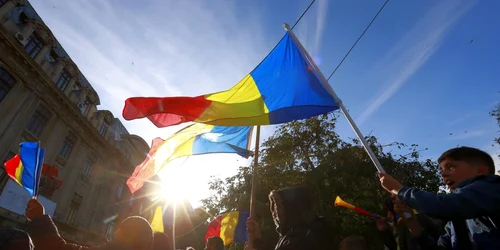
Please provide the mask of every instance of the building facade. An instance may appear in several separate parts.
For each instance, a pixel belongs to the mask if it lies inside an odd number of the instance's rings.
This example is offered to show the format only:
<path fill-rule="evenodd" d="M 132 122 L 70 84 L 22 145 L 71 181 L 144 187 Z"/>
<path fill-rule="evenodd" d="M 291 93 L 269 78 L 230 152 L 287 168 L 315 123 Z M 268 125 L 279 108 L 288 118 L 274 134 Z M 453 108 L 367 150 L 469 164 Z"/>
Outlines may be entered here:
<path fill-rule="evenodd" d="M 49 182 L 42 182 L 41 195 L 56 204 L 53 217 L 60 230 L 63 237 L 70 241 L 88 245 L 92 245 L 100 243 L 113 233 L 116 224 L 125 216 L 137 214 L 151 215 L 150 200 L 145 198 L 134 199 L 128 190 L 125 181 L 133 171 L 134 167 L 143 161 L 149 151 L 148 143 L 138 136 L 129 134 L 123 125 L 110 111 L 97 109 L 101 102 L 99 96 L 27 0 L 0 0 L 0 158 L 5 162 L 18 152 L 19 144 L 24 141 L 40 141 L 46 152 L 44 163 L 55 166 L 58 171 L 57 179 L 63 182 L 58 189 L 48 188 Z M 26 223 L 23 215 L 0 207 L 0 225 L 22 228 Z M 0 171 L 0 194 L 9 180 L 2 167 Z"/>

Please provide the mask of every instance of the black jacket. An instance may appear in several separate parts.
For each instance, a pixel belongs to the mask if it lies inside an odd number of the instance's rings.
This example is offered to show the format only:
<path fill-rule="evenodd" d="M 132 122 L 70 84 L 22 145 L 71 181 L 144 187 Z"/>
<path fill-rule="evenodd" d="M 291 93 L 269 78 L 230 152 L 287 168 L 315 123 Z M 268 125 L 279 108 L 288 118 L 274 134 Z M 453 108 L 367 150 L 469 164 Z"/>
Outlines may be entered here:
<path fill-rule="evenodd" d="M 274 248 L 276 250 L 307 250 L 311 249 L 320 250 L 327 250 L 334 249 L 333 236 L 331 229 L 324 219 L 311 210 L 311 199 L 308 189 L 299 187 L 285 189 L 271 193 L 270 199 L 280 199 L 285 215 L 284 221 L 280 221 L 277 227 L 277 231 L 280 237 Z M 254 248 L 257 250 L 263 250 L 274 249 L 271 247 L 267 247 L 263 245 L 261 239 L 254 239 Z"/>

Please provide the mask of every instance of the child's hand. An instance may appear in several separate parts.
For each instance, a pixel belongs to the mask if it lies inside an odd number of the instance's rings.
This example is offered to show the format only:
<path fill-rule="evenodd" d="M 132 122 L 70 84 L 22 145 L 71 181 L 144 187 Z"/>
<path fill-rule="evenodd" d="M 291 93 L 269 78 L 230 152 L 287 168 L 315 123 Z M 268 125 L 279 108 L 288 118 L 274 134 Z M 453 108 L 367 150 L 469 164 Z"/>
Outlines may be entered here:
<path fill-rule="evenodd" d="M 398 181 L 391 176 L 387 174 L 383 173 L 379 173 L 379 176 L 382 187 L 391 193 L 395 195 L 397 195 L 399 190 L 403 187 Z"/>

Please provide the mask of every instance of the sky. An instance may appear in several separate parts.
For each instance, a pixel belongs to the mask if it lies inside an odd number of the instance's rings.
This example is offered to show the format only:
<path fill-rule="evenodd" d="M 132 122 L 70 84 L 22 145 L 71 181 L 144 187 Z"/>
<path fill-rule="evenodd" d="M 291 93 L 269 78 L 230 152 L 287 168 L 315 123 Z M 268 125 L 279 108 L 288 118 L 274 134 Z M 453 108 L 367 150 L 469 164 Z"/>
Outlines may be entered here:
<path fill-rule="evenodd" d="M 383 145 L 396 141 L 427 148 L 421 156 L 436 159 L 444 151 L 457 145 L 478 147 L 494 155 L 498 170 L 500 147 L 493 145 L 493 138 L 498 135 L 499 127 L 489 113 L 500 101 L 500 46 L 500 35 L 496 32 L 500 17 L 495 11 L 500 8 L 500 1 L 456 0 L 422 0 L 418 1 L 390 1 L 373 25 L 329 82 L 341 98 L 363 133 L 377 136 Z M 100 95 L 101 105 L 97 108 L 109 110 L 122 121 L 130 133 L 139 135 L 150 143 L 154 137 L 166 138 L 183 126 L 158 129 L 146 120 L 124 121 L 121 112 L 126 98 L 137 96 L 194 96 L 228 89 L 252 70 L 271 50 L 284 34 L 283 23 L 293 24 L 309 4 L 308 0 L 266 1 L 192 0 L 188 1 L 160 0 L 135 1 L 129 0 L 73 0 L 30 0 L 33 6 L 89 81 Z M 361 0 L 339 1 L 317 0 L 297 26 L 294 31 L 326 76 L 330 74 L 384 2 L 384 0 Z M 179 184 L 190 201 L 197 205 L 199 200 L 211 194 L 207 184 L 212 176 L 223 178 L 235 173 L 238 166 L 247 165 L 250 161 L 233 155 L 219 154 L 177 160 L 168 166 L 170 171 L 162 173 L 167 191 Z M 339 118 L 337 131 L 344 139 L 356 137 L 344 118 Z M 275 126 L 265 126 L 262 131 L 262 141 L 273 133 Z"/>

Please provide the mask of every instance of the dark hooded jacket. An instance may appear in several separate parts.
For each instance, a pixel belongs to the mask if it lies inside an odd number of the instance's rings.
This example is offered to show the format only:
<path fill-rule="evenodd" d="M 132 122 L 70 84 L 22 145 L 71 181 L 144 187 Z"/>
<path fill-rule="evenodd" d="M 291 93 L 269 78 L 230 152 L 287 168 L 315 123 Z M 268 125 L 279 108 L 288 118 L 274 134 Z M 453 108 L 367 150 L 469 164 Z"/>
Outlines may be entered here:
<path fill-rule="evenodd" d="M 5 250 L 33 250 L 34 248 L 33 244 L 30 237 L 26 232 L 17 229 L 11 228 L 9 229 L 1 229 L 0 232 L 0 249 Z"/>
<path fill-rule="evenodd" d="M 307 250 L 311 249 L 320 250 L 327 250 L 334 249 L 333 239 L 333 235 L 330 228 L 323 218 L 312 211 L 311 200 L 311 196 L 308 189 L 301 187 L 293 187 L 271 192 L 270 196 L 270 200 L 274 202 L 279 199 L 284 212 L 284 217 L 283 221 L 276 222 L 277 226 L 276 229 L 279 235 L 279 239 L 274 249 L 277 250 Z M 262 245 L 261 239 L 255 239 L 253 247 L 257 250 L 273 249 Z"/>
<path fill-rule="evenodd" d="M 36 250 L 133 250 L 126 246 L 116 244 L 112 242 L 102 246 L 94 247 L 87 247 L 79 245 L 67 243 L 60 235 L 57 228 L 50 217 L 47 215 L 37 217 L 28 223 L 27 231 L 29 234 L 34 244 Z"/>

